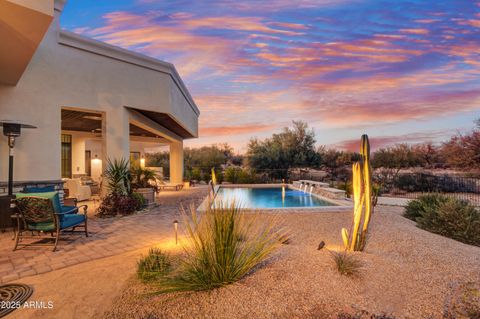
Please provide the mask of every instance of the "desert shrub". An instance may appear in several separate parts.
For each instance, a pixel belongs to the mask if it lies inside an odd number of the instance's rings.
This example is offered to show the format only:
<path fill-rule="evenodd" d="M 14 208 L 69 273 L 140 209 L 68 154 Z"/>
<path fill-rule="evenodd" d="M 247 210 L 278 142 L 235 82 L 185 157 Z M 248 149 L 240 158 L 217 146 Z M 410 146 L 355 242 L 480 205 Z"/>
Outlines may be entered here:
<path fill-rule="evenodd" d="M 131 197 L 136 201 L 136 205 L 135 209 L 138 210 L 142 209 L 145 206 L 146 202 L 145 198 L 140 194 L 135 192 L 131 194 Z"/>
<path fill-rule="evenodd" d="M 227 208 L 217 204 L 218 207 L 210 208 L 199 217 L 192 206 L 190 217 L 185 214 L 185 222 L 187 233 L 188 243 L 185 248 L 185 253 L 175 275 L 163 283 L 161 292 L 178 291 L 190 291 L 209 290 L 227 285 L 240 279 L 268 258 L 280 245 L 281 234 L 273 221 L 261 222 L 257 221 L 257 215 L 253 215 L 247 220 L 237 205 L 233 204 Z"/>
<path fill-rule="evenodd" d="M 198 168 L 193 168 L 190 172 L 190 178 L 191 180 L 195 180 L 199 181 L 202 180 L 202 173 L 200 169 Z"/>
<path fill-rule="evenodd" d="M 363 310 L 362 311 L 358 311 L 354 313 L 348 313 L 346 312 L 338 313 L 336 318 L 339 319 L 394 319 L 396 318 L 392 315 L 386 314 L 385 313 L 377 314 L 371 313 L 367 311 Z"/>
<path fill-rule="evenodd" d="M 356 256 L 345 251 L 338 252 L 334 251 L 330 251 L 330 254 L 335 264 L 335 268 L 337 269 L 340 274 L 348 276 L 354 276 L 359 274 L 363 266 L 363 263 Z"/>
<path fill-rule="evenodd" d="M 394 186 L 401 190 L 409 192 L 434 192 L 447 193 L 453 192 L 475 193 L 477 187 L 475 182 L 464 178 L 454 177 L 447 175 L 438 176 L 430 174 L 421 173 L 419 174 L 407 174 L 399 175 L 397 179 L 394 182 Z"/>
<path fill-rule="evenodd" d="M 473 318 L 477 319 L 480 318 L 480 283 L 476 282 L 467 282 L 465 283 L 457 283 L 453 285 L 451 291 L 446 299 L 443 318 L 448 319 L 469 318 Z"/>
<path fill-rule="evenodd" d="M 246 170 L 239 167 L 229 167 L 225 170 L 224 175 L 224 180 L 233 184 L 247 184 L 254 183 L 255 181 L 255 175 L 253 171 Z"/>
<path fill-rule="evenodd" d="M 111 193 L 103 198 L 101 203 L 97 211 L 97 216 L 102 217 L 114 216 L 119 215 L 127 215 L 132 214 L 136 210 L 138 203 L 135 199 L 130 196 L 132 195 L 123 195 L 115 193 Z"/>
<path fill-rule="evenodd" d="M 144 282 L 156 281 L 160 279 L 169 273 L 171 269 L 171 264 L 169 256 L 159 249 L 157 248 L 151 248 L 146 256 L 142 257 L 137 264 L 137 274 L 138 278 Z"/>
<path fill-rule="evenodd" d="M 418 227 L 440 235 L 454 239 L 464 243 L 473 245 L 480 246 L 480 212 L 466 201 L 440 195 L 436 195 L 436 198 L 430 196 L 428 197 L 423 196 L 417 200 L 411 202 L 407 207 L 405 214 L 410 216 L 414 216 Z"/>
<path fill-rule="evenodd" d="M 426 195 L 422 195 L 417 199 L 409 202 L 405 209 L 404 216 L 405 217 L 414 221 L 419 217 L 423 216 L 427 210 L 435 210 L 443 203 L 447 200 L 447 197 L 439 194 L 430 194 Z"/>

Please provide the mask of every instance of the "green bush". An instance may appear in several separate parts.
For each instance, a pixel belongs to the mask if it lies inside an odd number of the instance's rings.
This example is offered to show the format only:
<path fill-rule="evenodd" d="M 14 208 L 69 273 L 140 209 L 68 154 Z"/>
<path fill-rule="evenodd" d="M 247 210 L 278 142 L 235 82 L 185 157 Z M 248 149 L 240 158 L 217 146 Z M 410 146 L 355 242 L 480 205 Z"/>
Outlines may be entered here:
<path fill-rule="evenodd" d="M 427 195 L 422 195 L 417 199 L 409 202 L 405 209 L 404 216 L 405 217 L 414 221 L 418 218 L 422 216 L 429 210 L 435 210 L 449 198 L 440 194 L 429 194 Z"/>
<path fill-rule="evenodd" d="M 162 282 L 162 288 L 160 292 L 209 290 L 227 285 L 237 281 L 250 272 L 273 253 L 281 244 L 280 239 L 285 237 L 278 229 L 273 221 L 258 221 L 256 215 L 250 215 L 247 221 L 243 213 L 236 204 L 229 207 L 209 208 L 200 218 L 192 207 L 191 212 L 191 217 L 185 219 L 188 242 L 185 248 L 185 255 L 181 258 L 180 267 L 176 270 L 176 274 L 166 281 Z"/>
<path fill-rule="evenodd" d="M 164 277 L 170 272 L 171 268 L 171 264 L 169 258 L 170 257 L 158 248 L 151 248 L 148 254 L 138 261 L 137 266 L 137 274 L 138 278 L 144 282 L 149 282 L 156 281 Z"/>
<path fill-rule="evenodd" d="M 246 184 L 255 183 L 255 173 L 252 171 L 247 170 L 239 167 L 229 167 L 225 170 L 224 175 L 224 180 L 233 184 Z"/>
<path fill-rule="evenodd" d="M 473 245 L 480 246 L 480 212 L 468 203 L 468 202 L 441 195 L 430 195 L 424 196 L 410 202 L 405 211 L 405 216 L 416 221 L 418 227 L 440 235 L 454 239 L 464 243 Z"/>
<path fill-rule="evenodd" d="M 145 205 L 146 201 L 144 197 L 141 194 L 133 192 L 131 195 L 132 199 L 134 199 L 136 203 L 136 210 L 138 210 L 142 209 Z"/>

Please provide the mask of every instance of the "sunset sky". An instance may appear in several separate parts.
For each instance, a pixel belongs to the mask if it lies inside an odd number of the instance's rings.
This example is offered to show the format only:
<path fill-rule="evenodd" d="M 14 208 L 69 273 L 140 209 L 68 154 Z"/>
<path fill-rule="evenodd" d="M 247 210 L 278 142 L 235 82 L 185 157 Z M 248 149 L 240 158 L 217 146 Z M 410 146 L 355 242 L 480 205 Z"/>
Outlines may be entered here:
<path fill-rule="evenodd" d="M 187 1 L 122 0 L 116 1 L 68 0 L 61 22 L 63 28 L 115 45 L 174 63 L 200 109 L 200 138 L 187 141 L 186 146 L 228 142 L 241 153 L 252 136 L 264 138 L 290 124 L 292 120 L 304 120 L 314 128 L 319 144 L 351 149 L 353 140 L 357 146 L 361 133 L 368 133 L 375 148 L 401 142 L 414 143 L 427 140 L 440 141 L 457 132 L 472 129 L 474 118 L 480 117 L 480 1 L 466 0 L 439 1 L 435 0 L 297 0 L 243 1 L 237 0 Z"/>

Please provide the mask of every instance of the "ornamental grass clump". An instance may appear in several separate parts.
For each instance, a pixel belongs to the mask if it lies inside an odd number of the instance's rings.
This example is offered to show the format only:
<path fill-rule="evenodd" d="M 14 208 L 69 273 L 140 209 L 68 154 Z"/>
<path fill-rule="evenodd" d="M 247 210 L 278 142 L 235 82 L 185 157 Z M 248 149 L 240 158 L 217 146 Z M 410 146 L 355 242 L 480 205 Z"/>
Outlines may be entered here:
<path fill-rule="evenodd" d="M 137 275 L 140 280 L 144 282 L 155 282 L 160 280 L 164 277 L 170 272 L 171 268 L 171 264 L 169 256 L 160 249 L 158 248 L 151 248 L 146 256 L 140 259 L 137 264 Z"/>
<path fill-rule="evenodd" d="M 247 216 L 236 203 L 226 206 L 216 204 L 213 208 L 209 208 L 200 216 L 192 206 L 188 215 L 184 211 L 184 217 L 187 235 L 187 242 L 185 246 L 185 253 L 174 276 L 162 282 L 161 292 L 182 291 L 195 291 L 215 289 L 238 281 L 271 256 L 280 245 L 284 234 L 275 219 L 267 218 L 259 220 L 259 213 L 254 213 Z"/>
<path fill-rule="evenodd" d="M 339 251 L 341 252 L 333 251 L 329 251 L 332 258 L 335 264 L 335 268 L 337 269 L 340 274 L 348 276 L 355 276 L 359 275 L 362 268 L 363 268 L 363 264 L 360 259 L 359 259 L 354 255 L 345 251 Z"/>

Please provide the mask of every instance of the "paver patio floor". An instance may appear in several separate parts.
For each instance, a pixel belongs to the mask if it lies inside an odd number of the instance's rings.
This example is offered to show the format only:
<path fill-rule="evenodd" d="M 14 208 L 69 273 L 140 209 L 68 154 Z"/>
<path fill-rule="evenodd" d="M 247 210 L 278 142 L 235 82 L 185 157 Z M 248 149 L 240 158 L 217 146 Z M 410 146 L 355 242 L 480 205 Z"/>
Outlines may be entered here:
<path fill-rule="evenodd" d="M 100 258 L 112 256 L 152 246 L 161 241 L 173 236 L 173 221 L 180 218 L 180 210 L 182 206 L 186 208 L 192 203 L 198 205 L 208 192 L 208 187 L 200 187 L 174 192 L 162 192 L 157 198 L 158 207 L 153 208 L 149 211 L 129 216 L 104 219 L 94 217 L 89 219 L 89 236 L 87 239 L 83 233 L 71 234 L 65 233 L 57 248 L 57 252 L 52 252 L 50 247 L 28 247 L 16 251 L 12 251 L 14 244 L 11 231 L 0 234 L 0 283 L 5 283 L 25 277 L 44 273 Z"/>

